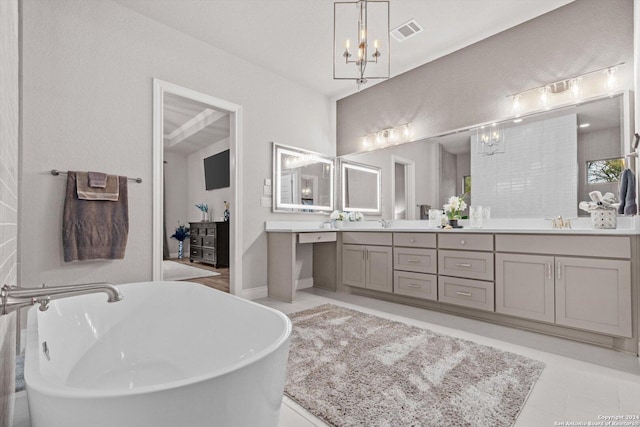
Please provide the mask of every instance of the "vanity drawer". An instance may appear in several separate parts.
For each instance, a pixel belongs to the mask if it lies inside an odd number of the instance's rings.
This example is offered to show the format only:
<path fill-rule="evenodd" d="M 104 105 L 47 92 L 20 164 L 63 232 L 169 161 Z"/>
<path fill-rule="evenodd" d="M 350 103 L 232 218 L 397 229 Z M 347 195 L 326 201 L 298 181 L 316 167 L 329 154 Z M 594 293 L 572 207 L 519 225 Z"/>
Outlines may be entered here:
<path fill-rule="evenodd" d="M 299 243 L 306 243 L 327 242 L 335 242 L 337 239 L 337 232 L 315 232 L 313 233 L 299 233 Z"/>
<path fill-rule="evenodd" d="M 207 261 L 216 262 L 216 253 L 214 248 L 203 248 L 202 251 L 202 259 Z"/>
<path fill-rule="evenodd" d="M 215 243 L 216 239 L 215 236 L 207 236 L 202 238 L 202 246 L 211 247 L 215 247 Z"/>
<path fill-rule="evenodd" d="M 392 233 L 388 232 L 343 232 L 343 244 L 379 245 L 386 246 L 392 246 Z"/>
<path fill-rule="evenodd" d="M 413 247 L 436 248 L 436 233 L 393 233 L 393 242 L 394 246 Z"/>
<path fill-rule="evenodd" d="M 476 252 L 468 251 L 456 251 L 438 250 L 438 270 L 439 274 L 444 275 L 461 277 L 484 280 L 494 280 L 494 257 L 493 253 Z"/>
<path fill-rule="evenodd" d="M 193 246 L 201 246 L 201 238 L 197 236 L 191 236 L 190 239 L 190 245 Z"/>
<path fill-rule="evenodd" d="M 202 258 L 202 249 L 200 248 L 191 248 L 190 251 L 190 258 Z"/>
<path fill-rule="evenodd" d="M 206 228 L 205 230 L 205 234 L 208 236 L 215 236 L 216 234 L 216 228 L 214 227 L 210 227 L 212 228 Z"/>
<path fill-rule="evenodd" d="M 394 269 L 398 270 L 411 271 L 421 273 L 431 273 L 435 274 L 437 271 L 437 251 L 433 249 L 408 248 L 394 247 L 393 251 L 394 257 Z"/>
<path fill-rule="evenodd" d="M 206 236 L 207 234 L 207 229 L 205 228 L 197 228 L 195 233 L 193 234 L 196 234 L 200 236 Z"/>
<path fill-rule="evenodd" d="M 533 253 L 578 256 L 586 256 L 616 258 L 631 258 L 631 241 L 629 236 L 592 236 L 558 235 L 501 235 L 496 235 L 496 250 L 500 252 Z"/>
<path fill-rule="evenodd" d="M 493 234 L 474 234 L 454 233 L 450 234 L 440 233 L 438 236 L 438 247 L 444 249 L 476 250 L 483 251 L 493 251 Z"/>
<path fill-rule="evenodd" d="M 494 284 L 491 282 L 486 282 L 450 277 L 438 276 L 438 301 L 483 310 L 494 311 Z"/>
<path fill-rule="evenodd" d="M 394 293 L 396 294 L 419 298 L 437 301 L 437 275 L 425 274 L 411 272 L 395 271 L 394 274 Z"/>

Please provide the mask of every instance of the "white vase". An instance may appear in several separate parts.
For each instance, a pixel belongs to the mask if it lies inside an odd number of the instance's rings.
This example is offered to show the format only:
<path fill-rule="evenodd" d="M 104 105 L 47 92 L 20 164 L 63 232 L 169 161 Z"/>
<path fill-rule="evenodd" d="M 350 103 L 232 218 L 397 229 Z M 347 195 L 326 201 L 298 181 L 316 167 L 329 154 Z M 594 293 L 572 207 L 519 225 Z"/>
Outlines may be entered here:
<path fill-rule="evenodd" d="M 208 221 L 208 213 L 203 211 L 201 211 L 201 222 L 205 222 Z"/>
<path fill-rule="evenodd" d="M 342 229 L 343 228 L 343 224 L 344 222 L 339 220 L 335 220 L 337 221 L 334 221 L 334 228 L 338 229 Z"/>

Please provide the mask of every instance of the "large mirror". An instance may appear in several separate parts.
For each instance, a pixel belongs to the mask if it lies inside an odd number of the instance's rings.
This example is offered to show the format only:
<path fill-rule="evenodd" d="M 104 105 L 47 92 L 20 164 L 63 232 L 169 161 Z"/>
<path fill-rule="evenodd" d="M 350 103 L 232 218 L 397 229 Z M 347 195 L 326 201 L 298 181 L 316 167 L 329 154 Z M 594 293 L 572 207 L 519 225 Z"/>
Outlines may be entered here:
<path fill-rule="evenodd" d="M 341 160 L 340 165 L 341 199 L 342 210 L 346 212 L 360 212 L 364 214 L 377 215 L 381 215 L 381 169 L 377 167 Z"/>
<path fill-rule="evenodd" d="M 551 218 L 561 215 L 569 218 L 588 214 L 578 210 L 578 202 L 589 199 L 590 191 L 613 192 L 617 197 L 618 179 L 625 166 L 625 152 L 629 151 L 628 91 L 575 105 L 546 111 L 489 125 L 487 129 L 476 127 L 401 145 L 345 156 L 342 160 L 364 164 L 382 169 L 382 217 L 418 219 L 428 207 L 441 209 L 450 196 L 467 193 L 467 204 L 491 206 L 491 218 Z M 501 142 L 496 147 L 487 150 L 487 131 Z M 402 212 L 402 202 L 407 206 L 406 215 L 398 216 L 398 212 Z M 413 201 L 410 206 L 406 205 L 409 198 Z"/>
<path fill-rule="evenodd" d="M 329 212 L 333 211 L 334 187 L 334 158 L 302 149 L 273 143 L 273 212 Z"/>

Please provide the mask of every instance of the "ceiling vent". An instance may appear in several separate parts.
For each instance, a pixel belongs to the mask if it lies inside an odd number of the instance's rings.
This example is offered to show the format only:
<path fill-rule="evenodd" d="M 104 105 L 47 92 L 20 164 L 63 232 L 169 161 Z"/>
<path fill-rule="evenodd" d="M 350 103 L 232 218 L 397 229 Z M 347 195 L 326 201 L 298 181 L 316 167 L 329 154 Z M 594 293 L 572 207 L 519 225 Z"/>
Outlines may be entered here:
<path fill-rule="evenodd" d="M 403 41 L 412 36 L 424 30 L 422 26 L 415 21 L 415 19 L 413 19 L 391 30 L 391 35 L 398 41 Z"/>

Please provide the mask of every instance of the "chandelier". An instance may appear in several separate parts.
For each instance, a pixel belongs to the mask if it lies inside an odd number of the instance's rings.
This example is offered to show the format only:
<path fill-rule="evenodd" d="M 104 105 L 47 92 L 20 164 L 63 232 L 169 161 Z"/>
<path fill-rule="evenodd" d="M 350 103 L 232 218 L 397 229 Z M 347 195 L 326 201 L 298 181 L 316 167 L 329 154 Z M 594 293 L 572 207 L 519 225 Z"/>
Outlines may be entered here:
<path fill-rule="evenodd" d="M 485 125 L 477 128 L 477 152 L 483 156 L 490 156 L 499 153 L 505 153 L 505 142 L 504 129 L 497 123 L 493 123 L 490 125 Z"/>
<path fill-rule="evenodd" d="M 334 2 L 334 80 L 355 80 L 359 87 L 370 79 L 388 79 L 390 74 L 389 47 L 389 1 L 360 0 L 355 2 Z"/>

